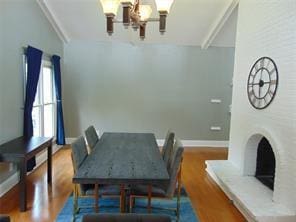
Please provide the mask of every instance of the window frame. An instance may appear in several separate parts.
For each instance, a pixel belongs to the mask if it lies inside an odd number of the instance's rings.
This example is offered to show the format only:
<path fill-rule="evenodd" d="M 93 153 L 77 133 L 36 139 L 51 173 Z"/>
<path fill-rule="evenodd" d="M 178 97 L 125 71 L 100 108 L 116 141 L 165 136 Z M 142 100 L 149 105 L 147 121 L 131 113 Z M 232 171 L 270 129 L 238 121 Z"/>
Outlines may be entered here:
<path fill-rule="evenodd" d="M 56 136 L 56 131 L 57 127 L 56 125 L 57 115 L 57 111 L 56 109 L 57 105 L 55 89 L 54 75 L 53 72 L 53 66 L 52 62 L 48 59 L 44 58 L 42 58 L 40 72 L 35 99 L 38 94 L 38 99 L 37 104 L 34 99 L 33 109 L 35 108 L 39 108 L 39 120 L 40 118 L 39 135 L 41 136 L 45 136 L 44 133 L 45 133 L 44 126 L 45 126 L 44 115 L 45 106 L 50 105 L 52 105 L 53 113 L 52 121 L 53 131 L 53 136 L 55 140 Z M 51 102 L 46 102 L 45 104 L 43 92 L 44 90 L 44 84 L 43 80 L 44 76 L 43 71 L 44 68 L 49 68 L 51 71 L 51 82 L 52 88 L 51 92 L 52 100 Z M 27 60 L 26 55 L 23 55 L 23 65 L 24 93 L 24 102 L 25 100 L 26 91 L 27 73 Z"/>

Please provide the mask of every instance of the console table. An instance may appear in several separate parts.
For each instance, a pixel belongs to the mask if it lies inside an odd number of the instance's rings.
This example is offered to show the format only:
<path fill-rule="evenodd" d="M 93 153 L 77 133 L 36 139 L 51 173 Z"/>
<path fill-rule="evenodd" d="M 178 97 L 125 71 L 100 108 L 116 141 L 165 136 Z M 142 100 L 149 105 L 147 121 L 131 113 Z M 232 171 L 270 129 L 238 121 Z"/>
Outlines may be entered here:
<path fill-rule="evenodd" d="M 28 138 L 20 137 L 0 145 L 0 162 L 13 162 L 17 164 L 20 171 L 20 180 L 19 184 L 20 190 L 20 197 L 19 201 L 20 205 L 20 211 L 27 211 L 27 192 L 26 185 L 27 165 L 27 161 L 37 154 L 47 148 L 47 179 L 49 184 L 51 184 L 52 178 L 52 138 L 46 137 L 34 137 Z"/>

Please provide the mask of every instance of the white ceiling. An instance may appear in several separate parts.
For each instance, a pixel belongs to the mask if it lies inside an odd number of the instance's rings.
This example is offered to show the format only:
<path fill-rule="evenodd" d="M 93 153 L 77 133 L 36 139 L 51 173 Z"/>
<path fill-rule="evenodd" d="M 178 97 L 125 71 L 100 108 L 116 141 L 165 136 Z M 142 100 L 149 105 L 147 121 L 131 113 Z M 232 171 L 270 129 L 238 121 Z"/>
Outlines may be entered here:
<path fill-rule="evenodd" d="M 213 30 L 217 32 L 210 44 L 216 46 L 226 46 L 231 47 L 235 45 L 236 26 L 237 14 L 237 9 L 233 10 L 229 16 L 223 21 L 225 17 L 225 12 L 235 0 L 175 0 L 167 19 L 167 30 L 164 35 L 160 35 L 157 22 L 148 23 L 147 26 L 145 43 L 161 43 L 183 45 L 194 45 L 201 46 L 205 40 Z M 55 24 L 62 33 L 66 36 L 68 40 L 78 40 L 113 41 L 135 42 L 140 41 L 138 37 L 138 32 L 134 32 L 130 27 L 127 31 L 122 24 L 114 24 L 114 32 L 111 38 L 106 32 L 106 20 L 99 0 L 38 0 L 44 11 L 44 6 Z M 146 3 L 152 5 L 153 11 L 152 17 L 158 18 L 154 0 L 141 0 L 142 5 Z M 121 19 L 121 7 L 117 15 L 118 19 Z M 218 22 L 222 23 L 218 29 L 216 27 Z"/>

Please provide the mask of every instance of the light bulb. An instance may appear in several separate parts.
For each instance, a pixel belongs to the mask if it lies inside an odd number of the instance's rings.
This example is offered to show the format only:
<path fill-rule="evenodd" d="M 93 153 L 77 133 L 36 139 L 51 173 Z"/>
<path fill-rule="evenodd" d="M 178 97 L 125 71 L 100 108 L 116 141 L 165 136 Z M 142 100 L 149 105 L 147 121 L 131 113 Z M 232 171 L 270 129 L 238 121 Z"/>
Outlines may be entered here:
<path fill-rule="evenodd" d="M 151 6 L 149 5 L 140 5 L 139 7 L 139 11 L 141 19 L 141 21 L 146 21 L 151 16 L 152 10 Z"/>
<path fill-rule="evenodd" d="M 157 11 L 160 11 L 158 12 L 163 11 L 169 13 L 171 6 L 174 0 L 155 0 L 156 5 L 157 7 Z"/>
<path fill-rule="evenodd" d="M 116 15 L 117 13 L 118 7 L 120 3 L 120 0 L 100 0 L 103 8 L 104 13 L 107 14 L 112 14 Z"/>

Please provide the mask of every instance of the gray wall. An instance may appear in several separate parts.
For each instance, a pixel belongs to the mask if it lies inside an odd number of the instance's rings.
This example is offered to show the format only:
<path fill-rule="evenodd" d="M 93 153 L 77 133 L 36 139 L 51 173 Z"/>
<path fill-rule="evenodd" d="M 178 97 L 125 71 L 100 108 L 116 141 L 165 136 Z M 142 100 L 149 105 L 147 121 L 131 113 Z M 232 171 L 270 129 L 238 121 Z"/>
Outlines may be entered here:
<path fill-rule="evenodd" d="M 164 138 L 166 132 L 169 128 L 175 131 L 180 138 L 194 140 L 228 140 L 230 116 L 228 112 L 231 101 L 231 83 L 233 71 L 234 48 L 219 48 L 213 47 L 203 51 L 198 47 L 190 47 L 166 45 L 134 45 L 126 43 L 106 43 L 74 41 L 64 45 L 65 58 L 64 65 L 64 106 L 66 133 L 67 137 L 75 137 L 81 134 L 88 125 L 92 124 L 102 132 L 107 131 L 154 132 L 158 138 Z M 218 126 L 223 127 L 221 132 L 210 132 L 210 126 Z M 222 104 L 210 104 L 212 98 L 222 99 Z"/>
<path fill-rule="evenodd" d="M 23 131 L 23 86 L 22 57 L 23 51 L 22 47 L 27 46 L 28 44 L 38 48 L 48 53 L 62 55 L 63 55 L 63 44 L 53 29 L 37 4 L 35 0 L 0 0 L 0 144 L 9 140 L 22 135 Z M 13 173 L 15 169 L 9 171 L 6 163 L 0 163 L 0 184 Z"/>
<path fill-rule="evenodd" d="M 63 54 L 63 44 L 42 12 L 35 0 L 1 0 L 0 3 L 0 143 L 22 135 L 23 121 L 23 94 L 22 52 L 22 47 L 29 44 L 51 54 L 55 53 L 61 55 Z"/>

